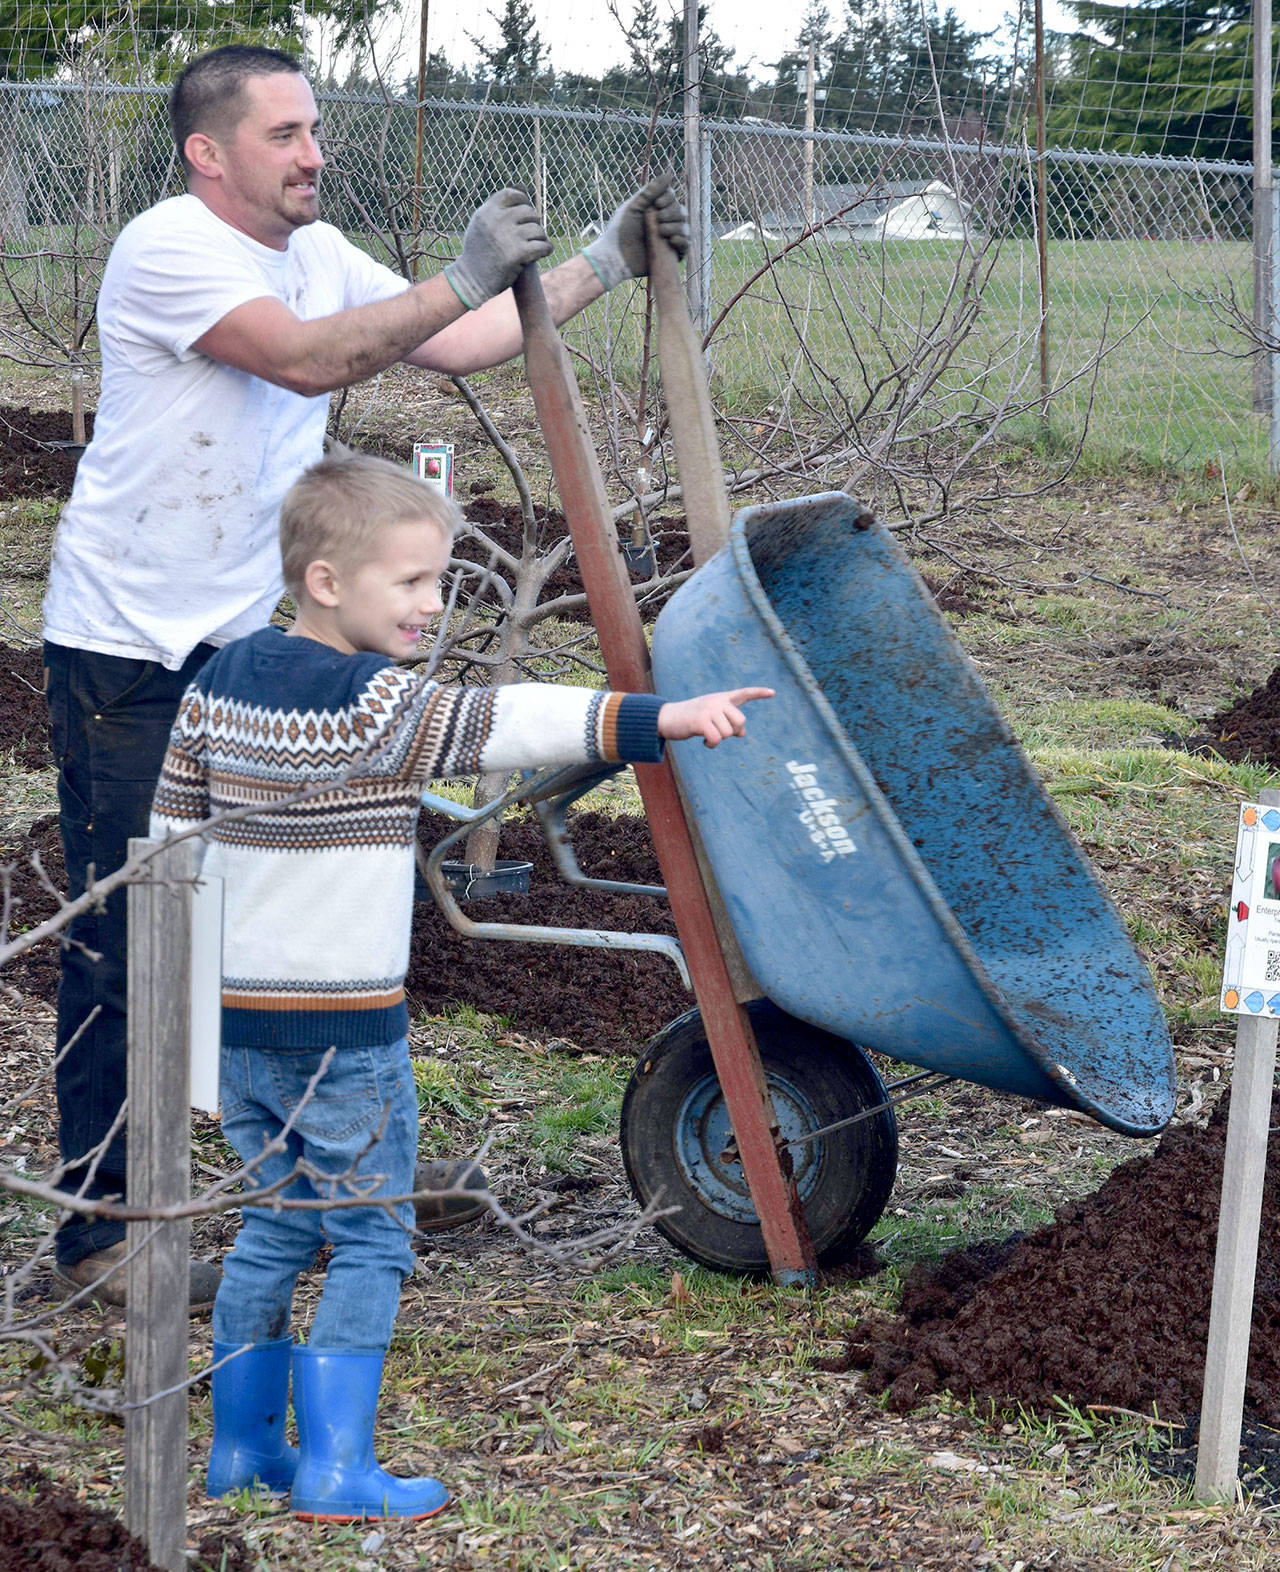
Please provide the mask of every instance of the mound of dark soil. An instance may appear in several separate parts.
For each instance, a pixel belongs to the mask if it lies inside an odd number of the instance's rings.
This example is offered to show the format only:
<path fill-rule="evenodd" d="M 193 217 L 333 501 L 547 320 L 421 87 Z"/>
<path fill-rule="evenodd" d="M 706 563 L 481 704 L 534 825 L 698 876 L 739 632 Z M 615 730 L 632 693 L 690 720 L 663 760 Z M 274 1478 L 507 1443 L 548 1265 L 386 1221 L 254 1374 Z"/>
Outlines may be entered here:
<path fill-rule="evenodd" d="M 454 932 L 431 904 L 416 907 L 407 988 L 412 1002 L 431 1012 L 459 1002 L 510 1018 L 515 1029 L 533 1035 L 558 1036 L 595 1050 L 635 1052 L 661 1027 L 694 1004 L 670 962 L 652 954 L 468 939 Z M 665 900 L 574 889 L 560 881 L 537 823 L 523 823 L 503 829 L 500 856 L 533 862 L 529 894 L 490 898 L 467 908 L 474 920 L 675 934 L 674 923 Z M 661 877 L 645 819 L 580 813 L 570 820 L 573 845 L 584 874 L 631 883 L 659 884 Z M 423 837 L 429 844 L 452 824 L 424 815 Z"/>
<path fill-rule="evenodd" d="M 1231 762 L 1258 761 L 1280 766 L 1280 667 L 1276 667 L 1266 682 L 1243 699 L 1209 720 L 1206 736 L 1195 738 L 1197 744 L 1211 749 Z"/>
<path fill-rule="evenodd" d="M 12 931 L 19 934 L 51 916 L 56 907 L 31 860 L 35 857 L 58 889 L 64 887 L 65 867 L 56 813 L 35 820 L 24 838 L 0 845 L 0 866 L 8 870 Z M 16 956 L 0 970 L 0 983 L 53 1004 L 56 999 L 59 974 L 59 952 L 56 944 L 46 943 Z"/>
<path fill-rule="evenodd" d="M 856 1327 L 849 1341 L 849 1363 L 867 1370 L 871 1389 L 888 1392 L 891 1406 L 903 1412 L 942 1387 L 966 1398 L 1049 1410 L 1058 1396 L 1079 1406 L 1110 1405 L 1184 1421 L 1197 1410 L 1201 1399 L 1225 1141 L 1227 1100 L 1224 1096 L 1206 1129 L 1184 1127 L 1168 1131 L 1154 1152 L 1122 1164 L 1094 1194 L 1062 1211 L 1053 1224 L 1031 1235 L 956 1253 L 908 1278 L 898 1317 L 874 1316 Z M 1280 1133 L 1273 1128 L 1261 1228 L 1246 1405 L 1251 1417 L 1270 1427 L 1280 1424 Z"/>
<path fill-rule="evenodd" d="M 496 497 L 483 495 L 464 504 L 464 519 L 506 551 L 518 557 L 521 552 L 523 525 L 518 505 L 500 503 Z M 687 530 L 683 517 L 650 520 L 655 555 L 659 571 L 665 574 L 691 565 Z M 573 554 L 550 575 L 539 599 L 544 602 L 566 595 L 582 594 L 582 582 Z M 547 551 L 568 532 L 564 514 L 537 509 L 539 551 Z M 489 559 L 481 541 L 463 528 L 458 537 L 456 553 L 483 566 Z M 668 597 L 667 591 L 645 599 L 641 609 L 646 618 L 654 616 Z M 564 613 L 561 620 L 573 622 L 589 622 L 585 607 Z"/>
<path fill-rule="evenodd" d="M 73 437 L 70 413 L 37 411 L 25 406 L 0 407 L 0 496 L 12 498 L 67 498 L 70 494 L 79 454 L 67 446 Z M 93 415 L 86 413 L 86 433 L 92 435 Z"/>
<path fill-rule="evenodd" d="M 508 1018 L 523 1035 L 561 1037 L 594 1051 L 636 1052 L 660 1027 L 693 1005 L 671 962 L 651 954 L 467 939 L 452 930 L 432 903 L 416 906 L 407 987 L 412 1007 L 432 1014 L 459 1003 Z M 534 863 L 530 892 L 467 904 L 474 920 L 634 931 L 675 932 L 664 900 L 573 889 L 559 880 L 537 823 L 523 823 L 504 828 L 500 856 Z M 660 874 L 644 819 L 580 813 L 570 821 L 574 845 L 584 873 L 633 883 L 660 883 Z M 65 871 L 55 815 L 34 822 L 23 842 L 0 850 L 0 860 L 11 863 L 16 927 L 32 925 L 51 913 L 54 905 L 29 860 L 34 852 L 55 884 L 61 885 Z M 44 945 L 15 958 L 3 969 L 3 982 L 51 1002 L 57 997 L 58 961 L 56 946 Z M 452 822 L 424 815 L 423 837 L 436 839 Z"/>
<path fill-rule="evenodd" d="M 0 644 L 0 752 L 11 749 L 19 766 L 28 770 L 49 766 L 53 763 L 48 746 L 48 708 L 43 689 L 42 655 L 38 648 L 22 649 Z"/>
<path fill-rule="evenodd" d="M 109 1510 L 80 1501 L 71 1491 L 53 1481 L 31 1464 L 8 1476 L 0 1490 L 0 1572 L 157 1572 L 142 1543 L 127 1532 L 119 1518 Z M 197 1571 L 248 1572 L 254 1563 L 241 1537 L 209 1534 L 201 1541 L 194 1564 Z"/>

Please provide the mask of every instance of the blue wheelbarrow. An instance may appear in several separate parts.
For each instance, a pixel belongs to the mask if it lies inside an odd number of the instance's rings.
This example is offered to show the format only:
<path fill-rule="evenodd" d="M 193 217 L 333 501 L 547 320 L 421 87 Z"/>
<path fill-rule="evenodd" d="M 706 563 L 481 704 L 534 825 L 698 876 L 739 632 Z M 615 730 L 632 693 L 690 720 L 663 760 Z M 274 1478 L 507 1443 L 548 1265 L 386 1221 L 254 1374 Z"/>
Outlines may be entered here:
<path fill-rule="evenodd" d="M 752 708 L 746 740 L 713 750 L 679 743 L 664 764 L 635 766 L 662 876 L 679 937 L 471 923 L 448 886 L 443 860 L 464 829 L 444 838 L 426 861 L 426 882 L 451 923 L 473 937 L 665 950 L 692 984 L 698 1004 L 646 1045 L 624 1096 L 620 1143 L 631 1186 L 660 1229 L 688 1255 L 713 1267 L 771 1273 L 778 1282 L 812 1282 L 816 1266 L 844 1261 L 882 1213 L 897 1171 L 896 1103 L 929 1082 L 954 1078 L 1082 1111 L 1131 1136 L 1156 1134 L 1174 1109 L 1173 1054 L 1147 972 L 1083 854 L 1054 808 L 914 570 L 870 513 L 841 492 L 743 512 L 731 526 L 698 341 L 685 311 L 675 256 L 650 233 L 650 266 L 659 305 L 660 353 L 697 571 L 663 609 L 648 650 L 577 389 L 533 264 L 515 282 L 528 376 L 612 686 L 677 694 L 769 683 L 778 697 Z M 567 853 L 566 809 L 591 782 L 573 771 L 528 779 L 478 817 L 522 799 L 536 806 L 565 877 L 588 885 Z M 869 1054 L 921 1067 L 887 1086 Z"/>
<path fill-rule="evenodd" d="M 1120 1133 L 1150 1137 L 1169 1121 L 1176 1094 L 1170 1041 L 1149 975 L 1095 874 L 918 576 L 886 530 L 845 493 L 747 509 L 735 519 L 728 544 L 675 594 L 656 622 L 652 655 L 656 690 L 673 695 L 762 682 L 778 690 L 774 701 L 751 706 L 745 740 L 713 750 L 688 742 L 673 748 L 681 790 L 757 998 L 747 1005 L 818 1263 L 845 1260 L 881 1214 L 893 1182 L 898 1144 L 893 1105 L 904 1088 L 944 1076 L 1086 1113 Z M 621 1147 L 636 1198 L 676 1206 L 657 1226 L 692 1257 L 721 1268 L 764 1270 L 768 1260 L 697 1010 L 669 1026 L 642 1054 L 624 1099 Z M 888 1089 L 868 1053 L 921 1068 Z"/>

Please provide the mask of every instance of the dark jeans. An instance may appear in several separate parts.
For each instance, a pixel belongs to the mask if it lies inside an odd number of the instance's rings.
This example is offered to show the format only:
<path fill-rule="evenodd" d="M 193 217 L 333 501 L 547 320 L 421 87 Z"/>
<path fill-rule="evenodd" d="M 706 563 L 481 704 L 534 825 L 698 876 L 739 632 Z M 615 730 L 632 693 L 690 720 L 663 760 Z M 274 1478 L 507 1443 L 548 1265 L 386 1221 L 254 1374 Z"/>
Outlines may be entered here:
<path fill-rule="evenodd" d="M 47 643 L 44 647 L 53 753 L 59 769 L 60 826 L 70 899 L 83 892 L 92 870 L 99 876 L 114 872 L 126 858 L 128 838 L 147 835 L 151 803 L 171 728 L 184 688 L 213 652 L 213 645 L 198 645 L 178 672 L 170 672 L 156 662 L 104 655 Z M 85 1181 L 93 1160 L 119 1113 L 127 1087 L 126 889 L 119 889 L 100 908 L 78 917 L 68 930 L 72 945 L 63 948 L 58 1004 L 57 1041 L 59 1053 L 75 1037 L 56 1068 L 60 1152 L 69 1169 L 62 1187 L 94 1198 L 124 1194 L 126 1166 L 124 1130 L 118 1130 L 102 1152 L 92 1178 Z M 123 1238 L 123 1223 L 73 1217 L 58 1230 L 57 1258 L 64 1267 Z M 96 1005 L 100 1011 L 89 1025 L 83 1025 Z"/>

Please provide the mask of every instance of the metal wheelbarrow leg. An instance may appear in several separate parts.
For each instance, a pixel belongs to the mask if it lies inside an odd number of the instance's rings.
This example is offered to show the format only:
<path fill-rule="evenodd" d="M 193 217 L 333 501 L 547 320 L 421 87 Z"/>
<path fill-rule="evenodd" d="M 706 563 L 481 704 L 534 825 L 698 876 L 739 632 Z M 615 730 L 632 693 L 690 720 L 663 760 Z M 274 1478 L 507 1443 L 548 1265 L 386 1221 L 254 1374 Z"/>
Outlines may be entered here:
<path fill-rule="evenodd" d="M 780 1142 L 766 1078 L 747 1012 L 736 997 L 670 763 L 635 769 L 647 817 L 755 1210 L 759 1219 L 773 1277 L 780 1283 L 812 1283 L 816 1267 L 797 1193 Z M 647 645 L 615 531 L 608 524 L 608 502 L 578 391 L 534 266 L 520 275 L 514 290 L 524 336 L 527 376 L 557 482 L 611 685 L 633 691 L 652 691 Z"/>

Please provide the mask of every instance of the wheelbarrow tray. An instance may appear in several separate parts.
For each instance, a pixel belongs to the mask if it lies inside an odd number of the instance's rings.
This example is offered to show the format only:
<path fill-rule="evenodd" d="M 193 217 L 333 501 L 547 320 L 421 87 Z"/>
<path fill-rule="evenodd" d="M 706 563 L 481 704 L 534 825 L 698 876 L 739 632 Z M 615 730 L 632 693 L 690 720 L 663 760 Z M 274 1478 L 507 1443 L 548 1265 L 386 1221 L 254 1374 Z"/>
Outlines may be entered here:
<path fill-rule="evenodd" d="M 800 1019 L 899 1060 L 999 1090 L 1085 1111 L 1117 1131 L 1141 1137 L 1159 1132 L 1172 1114 L 1175 1088 L 1171 1046 L 1150 977 L 1083 851 L 1048 796 L 917 573 L 885 529 L 843 492 L 744 510 L 735 520 L 729 543 L 672 597 L 654 628 L 653 657 L 657 691 L 674 695 L 754 683 L 776 687 L 776 700 L 751 707 L 746 739 L 711 751 L 696 741 L 674 745 L 675 765 L 744 958 L 763 994 Z"/>

